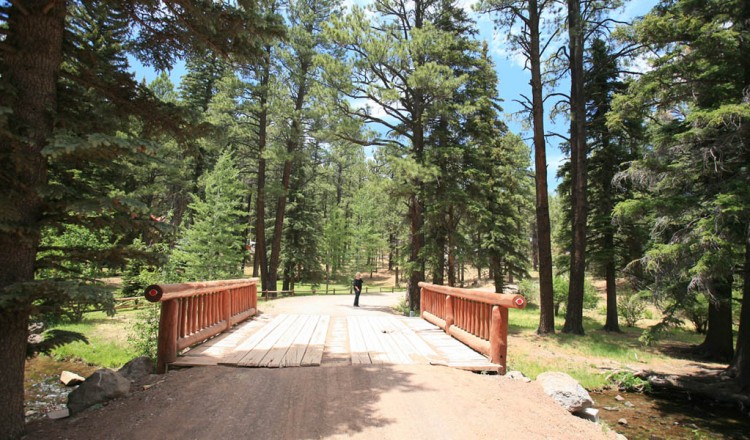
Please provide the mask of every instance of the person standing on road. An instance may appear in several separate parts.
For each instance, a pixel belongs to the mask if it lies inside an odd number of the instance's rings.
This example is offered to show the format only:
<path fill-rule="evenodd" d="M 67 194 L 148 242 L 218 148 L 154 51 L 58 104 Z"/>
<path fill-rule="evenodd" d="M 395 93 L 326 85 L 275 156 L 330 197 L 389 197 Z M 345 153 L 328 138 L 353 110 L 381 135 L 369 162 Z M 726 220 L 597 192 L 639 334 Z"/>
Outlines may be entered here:
<path fill-rule="evenodd" d="M 353 281 L 354 295 L 355 293 L 354 307 L 359 307 L 359 297 L 361 293 L 362 287 L 363 282 L 361 278 L 361 273 L 358 272 L 355 276 L 355 278 Z"/>

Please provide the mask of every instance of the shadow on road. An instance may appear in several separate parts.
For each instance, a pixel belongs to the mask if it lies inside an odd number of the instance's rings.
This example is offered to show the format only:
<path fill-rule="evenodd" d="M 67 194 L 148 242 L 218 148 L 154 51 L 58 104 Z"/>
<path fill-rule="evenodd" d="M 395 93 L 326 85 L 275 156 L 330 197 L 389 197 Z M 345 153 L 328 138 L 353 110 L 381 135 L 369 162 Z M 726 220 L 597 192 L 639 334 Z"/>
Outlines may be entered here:
<path fill-rule="evenodd" d="M 415 391 L 427 391 L 423 385 L 415 385 L 412 373 L 393 366 L 343 366 L 275 369 L 251 369 L 220 367 L 200 367 L 171 372 L 165 381 L 147 390 L 140 390 L 105 407 L 87 411 L 76 417 L 58 421 L 45 420 L 30 424 L 27 439 L 71 438 L 80 439 L 131 438 L 200 439 L 229 438 L 288 439 L 346 437 L 373 428 L 383 428 L 396 421 L 379 415 L 377 408 L 382 394 L 392 392 L 408 394 Z"/>

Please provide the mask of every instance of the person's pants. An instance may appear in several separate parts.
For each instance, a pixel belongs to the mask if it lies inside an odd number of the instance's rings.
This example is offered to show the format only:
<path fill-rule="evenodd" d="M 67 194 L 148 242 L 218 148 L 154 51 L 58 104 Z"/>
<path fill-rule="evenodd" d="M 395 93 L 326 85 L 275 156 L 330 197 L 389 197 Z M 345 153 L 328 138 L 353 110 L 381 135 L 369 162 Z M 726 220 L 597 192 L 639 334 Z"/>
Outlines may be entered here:
<path fill-rule="evenodd" d="M 359 298 L 361 291 L 358 291 L 356 288 L 354 291 L 355 296 L 354 305 L 355 306 L 359 306 Z"/>

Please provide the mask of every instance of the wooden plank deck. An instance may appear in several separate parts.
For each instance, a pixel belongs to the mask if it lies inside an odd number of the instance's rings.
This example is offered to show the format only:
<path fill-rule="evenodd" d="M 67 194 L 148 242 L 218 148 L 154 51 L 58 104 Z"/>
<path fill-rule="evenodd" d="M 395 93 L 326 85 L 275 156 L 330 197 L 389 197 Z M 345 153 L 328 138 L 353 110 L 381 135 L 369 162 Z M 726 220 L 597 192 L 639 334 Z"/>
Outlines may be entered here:
<path fill-rule="evenodd" d="M 370 315 L 344 316 L 281 314 L 277 316 L 262 315 L 246 322 L 219 336 L 181 355 L 173 365 L 180 366 L 226 365 L 242 367 L 263 367 L 270 368 L 312 366 L 370 364 L 422 364 L 439 365 L 472 370 L 497 371 L 499 366 L 489 362 L 487 358 L 454 339 L 432 324 L 419 318 L 410 318 L 393 315 Z"/>

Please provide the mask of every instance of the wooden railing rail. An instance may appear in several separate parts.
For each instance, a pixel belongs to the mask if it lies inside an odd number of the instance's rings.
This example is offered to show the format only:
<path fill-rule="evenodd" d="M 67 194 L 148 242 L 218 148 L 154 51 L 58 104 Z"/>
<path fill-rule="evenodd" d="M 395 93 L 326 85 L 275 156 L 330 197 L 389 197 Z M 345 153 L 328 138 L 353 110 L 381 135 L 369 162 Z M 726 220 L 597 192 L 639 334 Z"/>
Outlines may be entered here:
<path fill-rule="evenodd" d="M 501 366 L 500 374 L 505 374 L 506 366 L 508 323 L 508 308 L 522 309 L 526 307 L 526 300 L 522 295 L 512 294 L 500 294 L 431 284 L 420 281 L 421 293 L 421 317 L 443 329 L 447 333 L 475 350 L 489 357 L 490 361 Z"/>
<path fill-rule="evenodd" d="M 145 298 L 152 302 L 161 302 L 161 310 L 157 354 L 157 372 L 161 374 L 166 372 L 168 364 L 174 362 L 179 351 L 201 342 L 226 330 L 257 313 L 257 278 L 251 279 L 223 280 L 216 281 L 154 285 L 148 286 L 145 290 Z"/>

